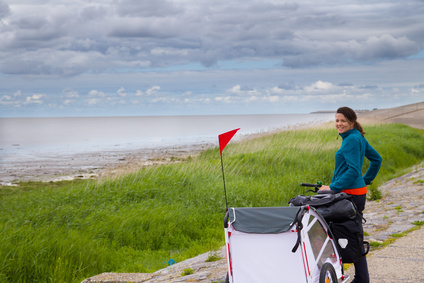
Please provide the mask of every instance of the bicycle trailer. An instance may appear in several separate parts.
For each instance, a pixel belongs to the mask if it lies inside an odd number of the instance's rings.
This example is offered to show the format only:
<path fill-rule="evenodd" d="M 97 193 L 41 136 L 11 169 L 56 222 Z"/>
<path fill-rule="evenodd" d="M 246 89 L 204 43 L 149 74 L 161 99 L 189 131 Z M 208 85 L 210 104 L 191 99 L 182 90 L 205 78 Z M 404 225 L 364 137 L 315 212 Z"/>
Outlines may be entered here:
<path fill-rule="evenodd" d="M 349 276 L 344 275 L 343 265 L 334 240 L 324 219 L 311 206 L 292 206 L 288 207 L 264 207 L 228 208 L 224 221 L 227 262 L 227 282 L 235 283 L 262 282 L 304 282 L 308 283 L 339 282 L 347 282 Z"/>

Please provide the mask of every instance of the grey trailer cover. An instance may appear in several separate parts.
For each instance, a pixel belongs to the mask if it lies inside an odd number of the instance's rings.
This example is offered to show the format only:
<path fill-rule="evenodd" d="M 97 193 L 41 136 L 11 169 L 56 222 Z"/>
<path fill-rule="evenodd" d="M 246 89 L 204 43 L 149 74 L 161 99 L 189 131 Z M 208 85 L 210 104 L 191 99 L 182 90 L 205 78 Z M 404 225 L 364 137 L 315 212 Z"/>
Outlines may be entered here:
<path fill-rule="evenodd" d="M 235 230 L 247 233 L 262 234 L 273 234 L 286 232 L 292 226 L 301 207 L 261 207 L 259 208 L 251 207 L 245 208 L 229 208 L 229 216 L 231 225 L 233 226 Z"/>

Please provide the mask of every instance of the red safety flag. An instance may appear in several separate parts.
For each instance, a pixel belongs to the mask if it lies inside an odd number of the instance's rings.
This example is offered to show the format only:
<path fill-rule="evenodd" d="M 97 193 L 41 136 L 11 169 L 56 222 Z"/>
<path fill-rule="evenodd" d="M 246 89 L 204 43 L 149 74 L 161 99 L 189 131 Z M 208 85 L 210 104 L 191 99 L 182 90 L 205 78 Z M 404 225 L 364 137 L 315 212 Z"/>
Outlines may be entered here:
<path fill-rule="evenodd" d="M 219 138 L 220 152 L 222 158 L 222 154 L 223 150 L 232 138 L 240 128 L 233 130 L 222 134 L 218 136 Z"/>

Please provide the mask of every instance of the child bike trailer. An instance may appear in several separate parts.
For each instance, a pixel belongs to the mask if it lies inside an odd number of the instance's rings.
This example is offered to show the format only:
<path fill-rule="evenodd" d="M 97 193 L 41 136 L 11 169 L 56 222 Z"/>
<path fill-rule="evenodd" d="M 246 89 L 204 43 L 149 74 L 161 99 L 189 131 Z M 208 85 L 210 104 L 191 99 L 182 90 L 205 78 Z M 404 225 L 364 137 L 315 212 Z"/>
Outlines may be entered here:
<path fill-rule="evenodd" d="M 290 207 L 228 208 L 224 221 L 227 262 L 227 282 L 235 283 L 264 282 L 270 283 L 277 282 L 287 282 L 291 283 L 304 282 L 308 283 L 341 282 L 347 282 L 349 276 L 343 274 L 343 266 L 334 241 L 329 236 L 327 224 L 312 206 L 292 206 Z"/>

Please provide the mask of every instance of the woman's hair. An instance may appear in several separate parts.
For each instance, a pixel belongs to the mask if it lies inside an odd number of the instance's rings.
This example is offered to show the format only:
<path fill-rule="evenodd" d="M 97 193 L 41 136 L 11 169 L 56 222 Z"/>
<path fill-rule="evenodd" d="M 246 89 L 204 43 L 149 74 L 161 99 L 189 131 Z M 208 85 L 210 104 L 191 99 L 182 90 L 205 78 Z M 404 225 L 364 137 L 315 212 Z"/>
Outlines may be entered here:
<path fill-rule="evenodd" d="M 348 107 L 341 107 L 339 108 L 338 108 L 336 113 L 339 113 L 344 115 L 349 122 L 354 123 L 354 128 L 355 128 L 360 132 L 363 137 L 365 134 L 361 125 L 357 120 L 357 116 L 355 112 L 355 111 Z"/>

